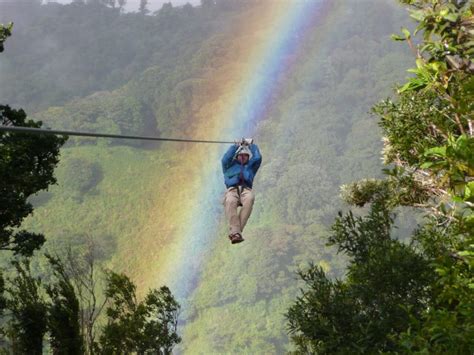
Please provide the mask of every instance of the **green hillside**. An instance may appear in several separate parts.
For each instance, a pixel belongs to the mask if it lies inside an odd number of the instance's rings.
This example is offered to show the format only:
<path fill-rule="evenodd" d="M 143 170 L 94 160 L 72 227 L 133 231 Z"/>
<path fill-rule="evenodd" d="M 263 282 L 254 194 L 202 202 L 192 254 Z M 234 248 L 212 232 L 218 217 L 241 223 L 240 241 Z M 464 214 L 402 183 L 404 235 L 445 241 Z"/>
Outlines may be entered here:
<path fill-rule="evenodd" d="M 328 228 L 339 210 L 345 208 L 339 197 L 339 185 L 365 177 L 380 175 L 380 141 L 376 119 L 368 113 L 373 104 L 390 93 L 392 83 L 404 77 L 408 55 L 400 46 L 389 42 L 389 35 L 402 26 L 404 12 L 389 2 L 376 0 L 346 1 L 333 1 L 324 17 L 310 32 L 297 68 L 292 72 L 268 118 L 258 123 L 255 136 L 265 158 L 256 182 L 257 200 L 247 231 L 248 240 L 240 249 L 231 248 L 226 238 L 220 237 L 208 252 L 197 286 L 185 305 L 181 330 L 183 338 L 180 350 L 189 353 L 282 353 L 290 349 L 283 315 L 299 291 L 295 270 L 311 261 L 318 263 L 333 276 L 342 275 L 344 261 L 325 245 Z M 232 63 L 232 55 L 225 51 L 243 38 L 231 31 L 233 22 L 241 20 L 253 10 L 251 5 L 231 5 L 224 1 L 209 7 L 165 8 L 153 16 L 120 13 L 115 9 L 100 8 L 100 12 L 83 5 L 41 7 L 40 16 L 25 19 L 16 27 L 11 43 L 12 47 L 0 61 L 2 79 L 12 83 L 8 91 L 0 91 L 2 101 L 31 109 L 49 127 L 101 132 L 171 136 L 191 136 L 196 104 L 212 98 L 205 90 L 213 73 Z M 127 273 L 138 284 L 140 294 L 161 284 L 150 277 L 154 266 L 147 257 L 166 247 L 162 236 L 152 240 L 144 238 L 151 209 L 163 208 L 162 218 L 166 218 L 166 205 L 156 206 L 168 192 L 166 172 L 187 170 L 178 164 L 181 154 L 189 154 L 189 148 L 174 144 L 146 144 L 99 139 L 72 138 L 63 150 L 57 174 L 59 184 L 33 198 L 36 210 L 25 226 L 47 236 L 46 250 L 59 250 L 87 235 L 104 241 L 105 265 Z M 45 35 L 38 40 L 27 36 L 34 28 Z M 41 58 L 41 70 L 35 69 L 32 58 Z M 54 53 L 47 49 L 47 39 L 56 46 Z"/>

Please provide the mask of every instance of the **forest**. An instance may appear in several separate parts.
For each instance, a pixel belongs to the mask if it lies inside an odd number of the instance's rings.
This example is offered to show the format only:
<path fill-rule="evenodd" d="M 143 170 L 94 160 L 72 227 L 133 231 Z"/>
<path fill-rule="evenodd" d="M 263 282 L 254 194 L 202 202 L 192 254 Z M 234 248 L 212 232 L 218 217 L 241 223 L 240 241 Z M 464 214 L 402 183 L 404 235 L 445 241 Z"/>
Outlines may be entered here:
<path fill-rule="evenodd" d="M 59 354 L 177 353 L 320 354 L 345 353 L 442 353 L 465 354 L 474 352 L 473 266 L 474 260 L 474 99 L 474 4 L 470 1 L 444 0 L 318 0 L 318 12 L 302 33 L 280 33 L 277 26 L 269 30 L 265 15 L 275 4 L 271 1 L 202 0 L 200 6 L 166 4 L 152 14 L 143 0 L 137 12 L 123 12 L 124 0 L 76 0 L 67 5 L 29 0 L 0 4 L 0 124 L 108 133 L 233 140 L 239 136 L 212 136 L 217 132 L 237 135 L 232 122 L 221 115 L 234 100 L 238 109 L 250 100 L 248 92 L 235 89 L 244 78 L 259 80 L 267 63 L 247 76 L 252 50 L 281 35 L 294 43 L 279 59 L 287 65 L 267 82 L 278 88 L 268 100 L 265 116 L 245 126 L 245 134 L 252 135 L 262 151 L 263 163 L 255 181 L 256 200 L 243 245 L 229 245 L 223 210 L 218 198 L 225 186 L 207 186 L 221 180 L 220 159 L 227 146 L 203 147 L 181 144 L 7 133 L 0 131 L 0 266 L 1 352 L 18 354 L 43 352 Z M 196 237 L 185 235 L 186 226 L 201 228 Z"/>

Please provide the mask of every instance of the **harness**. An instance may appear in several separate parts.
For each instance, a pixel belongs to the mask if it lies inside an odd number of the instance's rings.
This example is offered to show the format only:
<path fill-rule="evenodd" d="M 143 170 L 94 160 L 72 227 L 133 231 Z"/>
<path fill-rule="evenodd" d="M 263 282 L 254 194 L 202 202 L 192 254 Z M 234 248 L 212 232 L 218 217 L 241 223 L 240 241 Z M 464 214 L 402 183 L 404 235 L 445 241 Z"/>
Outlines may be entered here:
<path fill-rule="evenodd" d="M 241 195 L 245 189 L 252 190 L 252 189 L 246 186 L 240 185 L 236 185 L 238 186 L 233 186 L 227 189 L 227 191 L 229 191 L 236 190 L 238 194 L 239 198 L 239 202 L 238 206 L 242 206 L 241 199 Z"/>
<path fill-rule="evenodd" d="M 242 206 L 241 199 L 241 195 L 245 189 L 247 189 L 252 190 L 246 184 L 244 179 L 243 172 L 244 165 L 242 163 L 241 166 L 239 177 L 239 180 L 238 185 L 230 187 L 228 190 L 230 191 L 235 189 L 237 191 L 239 199 L 239 206 Z"/>
<path fill-rule="evenodd" d="M 239 199 L 239 205 L 237 206 L 242 206 L 241 199 L 241 195 L 245 189 L 252 190 L 245 182 L 243 174 L 244 164 L 240 164 L 239 182 L 238 183 L 237 185 L 229 187 L 227 190 L 227 191 L 231 191 L 235 189 L 237 191 Z"/>

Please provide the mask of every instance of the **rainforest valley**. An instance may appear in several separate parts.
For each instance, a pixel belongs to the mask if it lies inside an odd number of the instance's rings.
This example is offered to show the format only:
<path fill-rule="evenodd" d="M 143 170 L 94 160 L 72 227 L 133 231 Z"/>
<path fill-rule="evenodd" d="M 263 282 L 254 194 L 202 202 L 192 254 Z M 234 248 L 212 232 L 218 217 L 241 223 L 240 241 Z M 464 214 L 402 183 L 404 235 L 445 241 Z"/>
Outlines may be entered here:
<path fill-rule="evenodd" d="M 10 193 L 0 197 L 1 284 L 2 350 L 19 354 L 34 348 L 52 352 L 71 348 L 70 353 L 170 353 L 244 353 L 248 354 L 325 353 L 472 353 L 474 334 L 472 299 L 474 173 L 472 36 L 474 27 L 472 3 L 464 1 L 321 0 L 317 16 L 306 26 L 304 35 L 268 30 L 261 19 L 273 1 L 204 0 L 198 5 L 173 6 L 170 2 L 151 14 L 145 0 L 136 12 L 123 12 L 124 0 L 76 0 L 67 5 L 26 0 L 0 3 L 0 44 L 0 116 L 2 124 L 50 127 L 56 129 L 131 135 L 224 140 L 240 139 L 229 128 L 225 137 L 211 136 L 223 122 L 215 112 L 225 112 L 229 104 L 252 101 L 249 92 L 236 90 L 250 64 L 246 57 L 254 43 L 265 43 L 265 33 L 288 37 L 288 42 L 296 44 L 278 59 L 287 64 L 271 82 L 276 88 L 266 103 L 265 115 L 244 127 L 261 149 L 264 160 L 255 181 L 256 202 L 242 244 L 230 246 L 221 202 L 196 197 L 202 189 L 216 195 L 224 192 L 224 184 L 209 187 L 202 174 L 203 168 L 221 179 L 220 159 L 227 146 L 203 147 L 178 143 L 94 138 L 23 135 L 24 141 L 0 130 L 1 189 Z M 179 234 L 183 226 L 192 225 L 209 214 L 203 240 L 195 240 L 203 249 L 191 246 L 192 236 Z M 173 265 L 187 265 L 194 273 L 186 278 Z M 36 324 L 27 328 L 28 306 L 32 307 Z M 28 331 L 39 334 L 37 343 L 25 343 Z M 60 333 L 63 319 L 68 318 L 71 334 Z M 190 261 L 179 251 L 188 244 Z M 30 156 L 19 164 L 12 156 Z M 451 54 L 442 51 L 443 43 L 449 43 Z M 263 69 L 244 77 L 259 78 Z M 196 213 L 183 213 L 197 205 Z M 422 35 L 413 37 L 418 26 Z"/>

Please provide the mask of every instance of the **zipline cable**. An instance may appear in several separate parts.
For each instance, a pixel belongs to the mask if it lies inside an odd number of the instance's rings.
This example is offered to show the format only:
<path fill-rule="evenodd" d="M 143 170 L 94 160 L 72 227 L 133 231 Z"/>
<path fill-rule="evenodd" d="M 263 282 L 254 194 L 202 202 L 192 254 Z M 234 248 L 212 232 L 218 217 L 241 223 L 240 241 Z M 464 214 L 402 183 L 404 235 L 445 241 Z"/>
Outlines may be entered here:
<path fill-rule="evenodd" d="M 145 140 L 156 141 L 179 142 L 200 143 L 223 144 L 233 144 L 233 141 L 225 141 L 203 140 L 191 139 L 171 138 L 167 138 L 147 136 L 141 136 L 123 135 L 115 134 L 95 133 L 75 131 L 53 130 L 28 127 L 12 126 L 8 126 L 0 125 L 0 131 L 23 133 L 43 134 L 56 135 L 78 136 L 87 137 L 115 138 L 122 139 Z"/>

